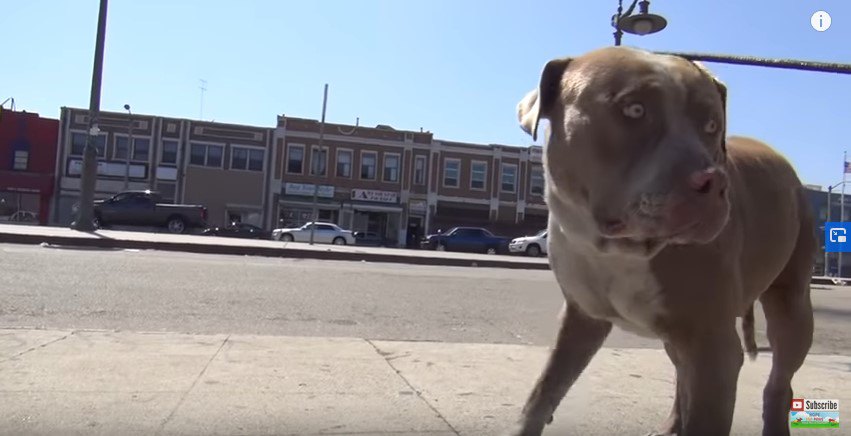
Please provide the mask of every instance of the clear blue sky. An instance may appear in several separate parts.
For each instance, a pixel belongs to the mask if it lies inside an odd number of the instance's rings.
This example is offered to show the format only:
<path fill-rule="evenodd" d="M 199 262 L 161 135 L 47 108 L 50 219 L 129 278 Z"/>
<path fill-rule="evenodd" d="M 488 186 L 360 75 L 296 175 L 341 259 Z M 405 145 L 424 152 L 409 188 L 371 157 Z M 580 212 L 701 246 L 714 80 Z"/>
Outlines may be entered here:
<path fill-rule="evenodd" d="M 358 116 L 363 125 L 388 124 L 400 129 L 430 129 L 438 138 L 471 142 L 528 145 L 532 140 L 519 129 L 514 110 L 519 99 L 536 85 L 541 66 L 552 57 L 578 54 L 612 43 L 610 19 L 618 4 L 615 0 L 562 1 L 448 0 L 332 0 L 318 1 L 252 0 L 234 1 L 172 0 L 112 0 L 110 4 L 103 81 L 102 110 L 118 111 L 128 102 L 135 112 L 198 119 L 200 107 L 199 78 L 208 80 L 204 119 L 273 127 L 277 114 L 315 118 L 320 117 L 323 83 L 330 83 L 328 121 L 353 124 Z M 851 63 L 851 5 L 847 0 L 711 1 L 654 0 L 650 8 L 669 19 L 669 27 L 659 34 L 641 37 L 625 35 L 624 44 L 655 50 L 711 52 Z M 805 182 L 824 185 L 842 180 L 842 151 L 851 148 L 847 134 L 851 118 L 851 76 L 715 64 L 708 64 L 729 85 L 729 133 L 753 136 L 771 143 L 793 161 Z M 98 0 L 4 0 L 0 20 L 3 35 L 3 65 L 0 69 L 0 100 L 14 96 L 18 108 L 58 118 L 60 106 L 88 107 Z M 810 15 L 821 8 L 833 16 L 832 28 L 820 34 L 810 27 Z"/>

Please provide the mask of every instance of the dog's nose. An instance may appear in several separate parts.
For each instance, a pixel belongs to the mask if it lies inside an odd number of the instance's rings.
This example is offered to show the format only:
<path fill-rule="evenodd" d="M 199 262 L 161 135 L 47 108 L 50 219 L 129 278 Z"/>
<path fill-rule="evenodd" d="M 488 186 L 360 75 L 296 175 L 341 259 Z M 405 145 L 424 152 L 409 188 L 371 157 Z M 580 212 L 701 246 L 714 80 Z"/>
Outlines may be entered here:
<path fill-rule="evenodd" d="M 706 194 L 712 192 L 713 188 L 717 188 L 719 176 L 716 167 L 707 169 L 696 171 L 689 176 L 689 185 L 692 189 L 701 194 Z"/>

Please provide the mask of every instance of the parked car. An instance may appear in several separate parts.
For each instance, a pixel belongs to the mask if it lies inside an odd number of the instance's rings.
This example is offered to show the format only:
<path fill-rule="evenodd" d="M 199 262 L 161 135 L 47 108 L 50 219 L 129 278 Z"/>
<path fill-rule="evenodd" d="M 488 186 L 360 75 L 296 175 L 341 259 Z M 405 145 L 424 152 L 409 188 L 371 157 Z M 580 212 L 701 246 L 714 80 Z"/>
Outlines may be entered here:
<path fill-rule="evenodd" d="M 232 224 L 222 227 L 212 227 L 207 229 L 202 232 L 202 235 L 250 239 L 269 239 L 270 233 L 255 225 L 244 223 L 230 223 Z"/>
<path fill-rule="evenodd" d="M 381 247 L 388 246 L 395 246 L 395 242 L 376 233 L 372 232 L 354 232 L 355 242 L 356 245 L 365 246 Z"/>
<path fill-rule="evenodd" d="M 142 226 L 149 227 L 166 227 L 170 233 L 183 233 L 189 228 L 206 228 L 207 212 L 206 207 L 199 205 L 191 205 L 163 203 L 160 195 L 156 192 L 148 190 L 143 191 L 126 191 L 104 200 L 98 200 L 94 202 L 94 218 L 96 227 L 104 227 L 112 225 Z"/>
<path fill-rule="evenodd" d="M 314 242 L 319 243 L 328 243 L 338 245 L 356 244 L 355 237 L 351 231 L 345 230 L 332 223 L 316 222 L 314 232 Z M 310 242 L 311 227 L 315 224 L 311 222 L 297 228 L 281 228 L 272 230 L 272 239 L 287 242 Z"/>
<path fill-rule="evenodd" d="M 529 256 L 536 257 L 547 253 L 547 229 L 540 231 L 534 235 L 521 237 L 511 240 L 508 247 L 510 252 L 515 254 L 524 253 Z"/>
<path fill-rule="evenodd" d="M 426 236 L 421 243 L 421 248 L 445 251 L 481 252 L 482 253 L 493 254 L 506 252 L 509 239 L 504 237 L 494 235 L 484 228 L 472 227 L 456 227 L 444 232 Z"/>

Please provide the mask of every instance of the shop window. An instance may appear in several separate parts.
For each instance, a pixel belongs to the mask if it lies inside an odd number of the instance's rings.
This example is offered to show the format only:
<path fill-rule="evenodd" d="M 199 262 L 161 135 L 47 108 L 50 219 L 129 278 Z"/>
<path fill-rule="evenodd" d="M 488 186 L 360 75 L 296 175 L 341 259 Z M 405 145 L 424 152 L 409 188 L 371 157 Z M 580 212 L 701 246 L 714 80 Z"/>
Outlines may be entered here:
<path fill-rule="evenodd" d="M 25 150 L 18 150 L 14 152 L 13 166 L 13 170 L 26 171 L 28 167 L 29 152 Z"/>
<path fill-rule="evenodd" d="M 487 163 L 480 161 L 475 161 L 471 163 L 471 173 L 470 188 L 474 190 L 484 190 L 485 186 L 487 169 Z"/>

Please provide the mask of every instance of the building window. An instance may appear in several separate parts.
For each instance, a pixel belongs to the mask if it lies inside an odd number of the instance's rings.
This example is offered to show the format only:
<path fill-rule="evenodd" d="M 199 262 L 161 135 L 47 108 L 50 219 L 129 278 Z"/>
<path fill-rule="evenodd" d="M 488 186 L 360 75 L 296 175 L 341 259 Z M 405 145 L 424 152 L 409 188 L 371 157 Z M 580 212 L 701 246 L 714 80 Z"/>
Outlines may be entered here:
<path fill-rule="evenodd" d="M 399 180 L 400 154 L 396 154 L 384 153 L 383 180 L 384 182 L 397 183 Z"/>
<path fill-rule="evenodd" d="M 360 178 L 366 180 L 375 180 L 376 176 L 376 169 L 377 153 L 373 152 L 361 152 L 361 159 Z"/>
<path fill-rule="evenodd" d="M 131 156 L 133 161 L 141 161 L 146 162 L 149 160 L 150 150 L 150 140 L 147 138 L 137 138 L 133 137 L 133 148 Z M 114 142 L 113 159 L 118 160 L 126 160 L 127 158 L 129 137 L 116 135 L 114 138 Z"/>
<path fill-rule="evenodd" d="M 87 134 L 79 132 L 72 132 L 71 137 L 71 155 L 83 156 L 88 136 Z M 100 134 L 95 139 L 95 144 L 97 148 L 97 155 L 101 157 L 106 157 L 106 134 Z"/>
<path fill-rule="evenodd" d="M 161 163 L 166 164 L 175 164 L 175 166 L 177 162 L 178 148 L 178 142 L 174 140 L 163 140 L 162 145 Z"/>
<path fill-rule="evenodd" d="M 460 165 L 460 160 L 456 159 L 445 159 L 444 164 L 443 187 L 451 187 L 455 188 L 459 187 Z"/>
<path fill-rule="evenodd" d="M 351 178 L 352 174 L 352 167 L 353 153 L 351 150 L 347 150 L 337 149 L 336 168 L 336 176 L 343 178 Z"/>
<path fill-rule="evenodd" d="M 426 156 L 415 156 L 414 173 L 414 184 L 419 185 L 425 184 L 425 178 Z"/>
<path fill-rule="evenodd" d="M 156 188 L 165 203 L 174 203 L 176 190 L 176 184 L 172 182 L 157 182 Z"/>
<path fill-rule="evenodd" d="M 128 137 L 122 136 L 114 136 L 114 142 L 113 159 L 118 160 L 125 160 L 128 155 Z"/>
<path fill-rule="evenodd" d="M 263 171 L 265 152 L 261 149 L 233 146 L 231 153 L 231 169 L 253 171 Z"/>
<path fill-rule="evenodd" d="M 287 169 L 287 173 L 292 174 L 303 174 L 304 154 L 304 145 L 288 145 Z"/>
<path fill-rule="evenodd" d="M 137 161 L 148 162 L 150 157 L 150 140 L 147 138 L 133 138 L 133 145 L 132 160 Z"/>
<path fill-rule="evenodd" d="M 474 190 L 484 190 L 486 185 L 487 163 L 480 161 L 475 161 L 471 163 L 471 173 L 470 188 Z"/>
<path fill-rule="evenodd" d="M 18 150 L 14 152 L 13 169 L 14 170 L 22 171 L 26 171 L 28 167 L 28 162 L 29 152 L 25 150 Z"/>
<path fill-rule="evenodd" d="M 530 191 L 532 195 L 542 196 L 544 192 L 544 180 L 543 171 L 541 167 L 537 167 L 532 169 L 531 173 L 530 184 Z"/>
<path fill-rule="evenodd" d="M 324 146 L 321 150 L 318 146 L 311 147 L 311 175 L 323 177 L 327 175 L 327 160 L 328 148 Z"/>
<path fill-rule="evenodd" d="M 201 166 L 217 168 L 222 168 L 223 160 L 223 146 L 219 145 L 208 144 L 192 143 L 190 151 L 190 164 L 198 166 Z"/>
<path fill-rule="evenodd" d="M 516 188 L 516 184 L 517 166 L 513 164 L 502 164 L 501 185 L 501 190 L 504 192 L 515 192 Z"/>

